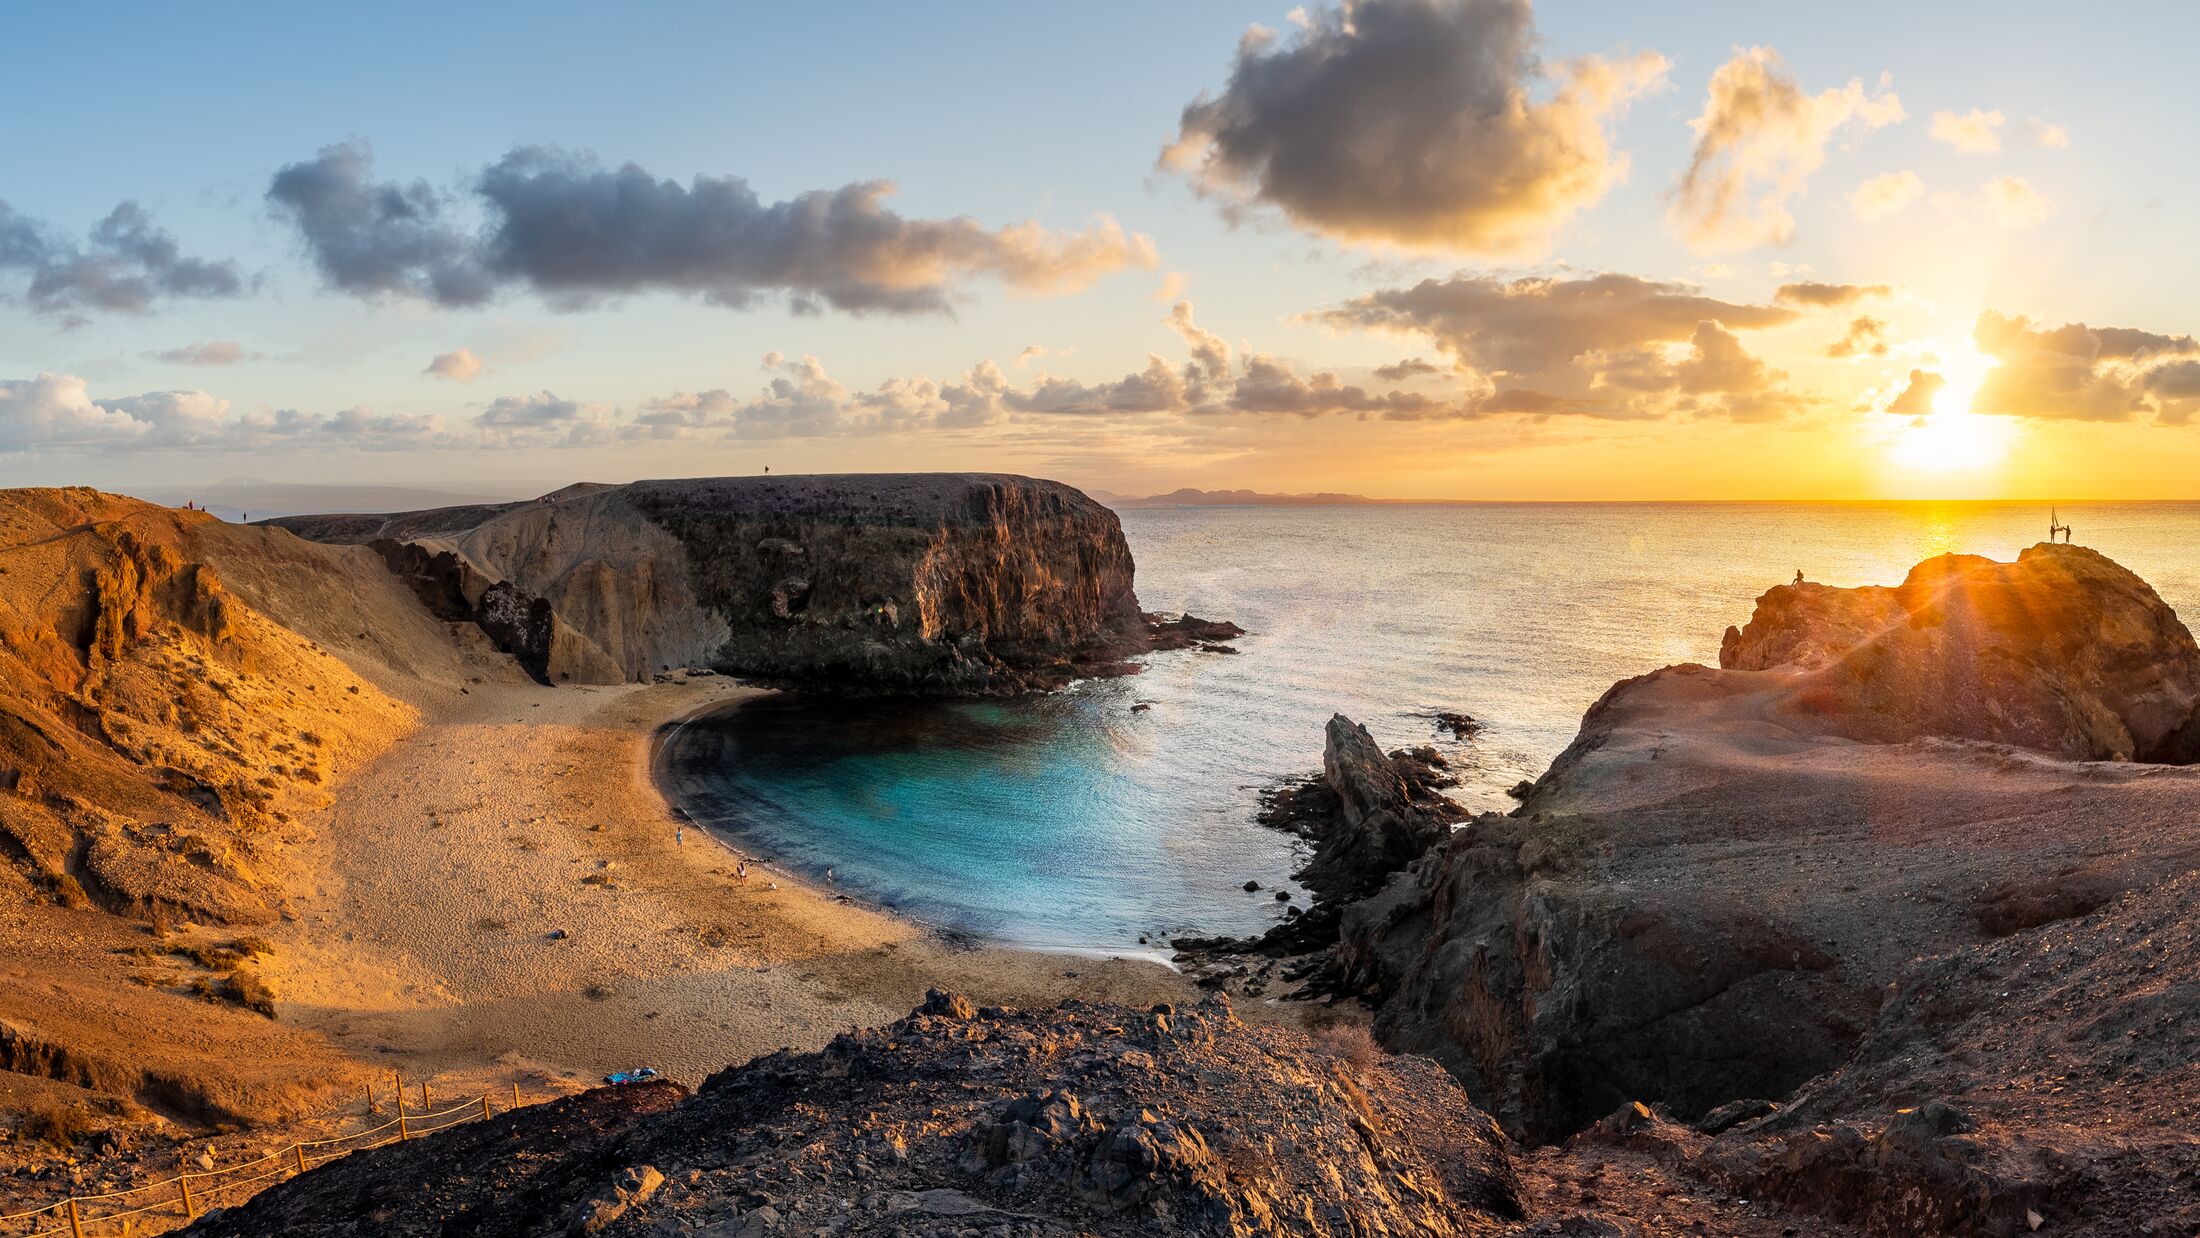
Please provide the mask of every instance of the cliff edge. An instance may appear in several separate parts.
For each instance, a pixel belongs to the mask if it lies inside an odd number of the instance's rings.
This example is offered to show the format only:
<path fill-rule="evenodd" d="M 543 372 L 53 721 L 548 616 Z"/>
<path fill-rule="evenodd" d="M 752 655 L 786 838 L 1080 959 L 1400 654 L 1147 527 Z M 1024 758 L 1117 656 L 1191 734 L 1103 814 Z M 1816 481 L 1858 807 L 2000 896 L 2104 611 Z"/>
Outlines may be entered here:
<path fill-rule="evenodd" d="M 574 487 L 529 502 L 392 515 L 291 517 L 272 522 L 313 540 L 372 545 L 442 613 L 473 618 L 544 682 L 644 679 L 663 670 L 696 665 L 769 683 L 867 690 L 978 694 L 1020 691 L 1106 671 L 1149 644 L 1134 590 L 1132 559 L 1115 514 L 1064 484 L 996 474 L 882 474 L 691 479 Z"/>

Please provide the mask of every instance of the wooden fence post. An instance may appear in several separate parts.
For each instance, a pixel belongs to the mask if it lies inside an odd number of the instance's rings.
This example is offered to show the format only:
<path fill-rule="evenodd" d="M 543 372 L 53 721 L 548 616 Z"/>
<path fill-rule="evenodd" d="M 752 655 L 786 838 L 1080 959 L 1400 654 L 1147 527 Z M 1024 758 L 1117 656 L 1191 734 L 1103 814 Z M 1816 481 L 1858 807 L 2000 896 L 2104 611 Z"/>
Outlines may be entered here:
<path fill-rule="evenodd" d="M 371 1079 L 364 1082 L 363 1087 L 365 1095 L 366 1115 L 373 1116 L 377 1111 L 372 1092 Z"/>
<path fill-rule="evenodd" d="M 195 1219 L 196 1215 L 195 1206 L 188 1186 L 189 1173 L 185 1172 L 180 1174 L 178 1179 L 181 1191 L 182 1201 L 187 1219 Z"/>
<path fill-rule="evenodd" d="M 481 1104 L 482 1118 L 486 1121 L 492 1116 L 489 1095 L 485 1092 L 481 1097 Z"/>
<path fill-rule="evenodd" d="M 67 1214 L 69 1221 L 72 1238 L 83 1238 L 83 1231 L 78 1206 L 76 1199 L 72 1196 L 67 1201 Z"/>
<path fill-rule="evenodd" d="M 428 1082 L 424 1080 L 422 1083 L 422 1109 L 423 1113 L 427 1113 L 432 1112 L 432 1103 L 430 1099 L 429 1086 Z"/>
<path fill-rule="evenodd" d="M 400 1084 L 396 1094 L 396 1119 L 398 1130 L 398 1138 L 402 1141 L 409 1138 L 406 1120 L 406 1113 L 403 1092 Z"/>
<path fill-rule="evenodd" d="M 516 1078 L 512 1085 L 512 1099 L 514 1111 L 521 1106 L 521 1097 L 520 1086 Z"/>
<path fill-rule="evenodd" d="M 294 1149 L 296 1168 L 296 1172 L 301 1175 L 307 1171 L 307 1165 L 304 1150 L 302 1144 L 294 1144 Z"/>

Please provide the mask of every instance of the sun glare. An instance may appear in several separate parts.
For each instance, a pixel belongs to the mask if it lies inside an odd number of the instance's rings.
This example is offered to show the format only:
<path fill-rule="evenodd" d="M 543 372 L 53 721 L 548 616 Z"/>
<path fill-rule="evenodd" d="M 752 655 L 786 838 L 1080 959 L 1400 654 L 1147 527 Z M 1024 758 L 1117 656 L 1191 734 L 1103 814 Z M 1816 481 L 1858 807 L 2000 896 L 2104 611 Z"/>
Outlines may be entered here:
<path fill-rule="evenodd" d="M 1889 446 L 1893 463 L 1907 471 L 1942 474 L 1986 472 L 2002 463 L 2014 439 L 2014 425 L 2009 419 L 1971 412 L 1972 401 L 1995 362 L 1967 339 L 1955 346 L 1938 346 L 1936 371 L 1945 381 L 1933 397 L 1929 413 L 1905 419 Z"/>

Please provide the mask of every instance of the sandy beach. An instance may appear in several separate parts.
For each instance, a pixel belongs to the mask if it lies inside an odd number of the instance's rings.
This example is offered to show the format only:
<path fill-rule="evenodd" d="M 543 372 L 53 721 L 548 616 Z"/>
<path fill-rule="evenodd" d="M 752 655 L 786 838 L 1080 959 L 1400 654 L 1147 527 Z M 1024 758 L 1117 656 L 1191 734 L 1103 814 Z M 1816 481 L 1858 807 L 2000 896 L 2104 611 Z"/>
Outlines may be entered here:
<path fill-rule="evenodd" d="M 752 858 L 747 881 L 735 879 L 738 850 L 694 827 L 678 842 L 677 817 L 650 780 L 651 737 L 668 720 L 725 705 L 757 690 L 711 676 L 662 685 L 554 688 L 480 683 L 445 707 L 423 707 L 424 725 L 347 779 L 295 858 L 305 880 L 275 933 L 279 957 L 272 967 L 282 1020 L 326 1035 L 339 1049 L 412 1075 L 517 1074 L 570 1087 L 616 1069 L 648 1065 L 691 1084 L 717 1069 L 781 1047 L 816 1048 L 838 1032 L 900 1017 L 933 985 L 961 990 L 980 1003 L 1037 1004 L 1069 995 L 1131 1002 L 1182 1001 L 1195 991 L 1183 977 L 1152 961 L 1090 958 L 967 944 L 798 880 Z"/>

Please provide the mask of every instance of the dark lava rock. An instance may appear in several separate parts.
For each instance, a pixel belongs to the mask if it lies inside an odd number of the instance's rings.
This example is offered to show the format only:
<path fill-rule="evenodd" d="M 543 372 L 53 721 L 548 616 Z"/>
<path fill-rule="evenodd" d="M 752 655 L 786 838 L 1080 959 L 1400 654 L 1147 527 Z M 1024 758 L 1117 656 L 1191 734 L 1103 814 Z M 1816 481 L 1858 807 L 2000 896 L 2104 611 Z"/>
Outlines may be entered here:
<path fill-rule="evenodd" d="M 585 1232 L 611 1238 L 649 1234 L 934 1234 L 1123 1235 L 1171 1232 L 1219 1235 L 1496 1234 L 1522 1218 L 1520 1187 L 1497 1129 L 1438 1067 L 1419 1059 L 1341 1056 L 1301 1033 L 1240 1022 L 1220 999 L 1144 1010 L 1069 1002 L 1054 1011 L 975 1011 L 960 998 L 934 993 L 915 1014 L 891 1026 L 839 1036 L 818 1054 L 777 1053 L 712 1077 L 692 1099 L 667 1083 L 599 1090 L 335 1161 L 197 1224 L 197 1238 L 473 1235 L 482 1238 Z"/>

